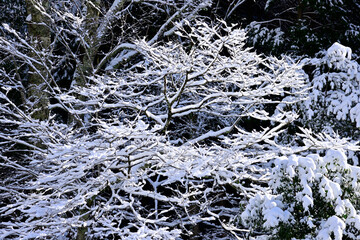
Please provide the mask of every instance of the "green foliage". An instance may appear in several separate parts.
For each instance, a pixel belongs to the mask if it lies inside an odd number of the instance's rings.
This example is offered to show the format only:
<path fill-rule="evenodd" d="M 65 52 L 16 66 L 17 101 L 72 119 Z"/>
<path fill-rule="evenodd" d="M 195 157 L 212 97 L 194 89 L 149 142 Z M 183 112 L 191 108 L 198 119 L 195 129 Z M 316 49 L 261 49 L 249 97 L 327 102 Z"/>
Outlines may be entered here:
<path fill-rule="evenodd" d="M 357 47 L 360 43 L 360 20 L 358 16 L 360 9 L 359 3 L 355 0 L 345 0 L 341 1 L 333 0 L 322 1 L 318 0 L 286 1 L 280 0 L 270 0 L 266 1 L 259 1 L 255 4 L 250 4 L 250 1 L 245 1 L 242 7 L 238 7 L 233 13 L 233 17 L 229 17 L 229 21 L 245 25 L 249 33 L 249 45 L 264 53 L 278 55 L 289 53 L 296 55 L 304 55 L 313 56 L 322 49 L 326 49 L 334 42 L 338 41 L 354 49 L 356 54 L 360 53 Z"/>
<path fill-rule="evenodd" d="M 274 239 L 331 239 L 326 237 L 334 235 L 335 239 L 342 239 L 342 236 L 352 239 L 359 233 L 360 227 L 360 217 L 357 212 L 360 207 L 359 202 L 360 172 L 360 168 L 351 166 L 346 163 L 346 157 L 342 151 L 334 150 L 328 150 L 324 158 L 314 154 L 303 157 L 292 156 L 288 158 L 281 158 L 276 160 L 272 173 L 270 184 L 271 190 L 271 194 L 259 194 L 252 198 L 241 216 L 244 225 L 258 231 L 264 231 L 271 234 Z"/>

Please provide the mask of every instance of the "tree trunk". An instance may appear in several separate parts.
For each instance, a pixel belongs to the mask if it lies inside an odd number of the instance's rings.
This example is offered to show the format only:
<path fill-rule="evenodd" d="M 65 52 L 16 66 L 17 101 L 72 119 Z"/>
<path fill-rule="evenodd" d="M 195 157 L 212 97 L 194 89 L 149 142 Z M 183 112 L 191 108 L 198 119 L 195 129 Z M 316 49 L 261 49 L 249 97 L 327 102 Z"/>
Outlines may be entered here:
<path fill-rule="evenodd" d="M 77 231 L 76 240 L 85 240 L 86 238 L 86 234 L 88 231 L 88 227 L 86 226 L 81 226 L 83 227 L 78 227 Z M 82 208 L 84 209 L 80 209 L 80 213 L 81 215 L 84 214 L 81 218 L 82 221 L 86 222 L 88 219 L 89 221 L 90 213 L 85 213 L 88 211 L 86 207 Z M 87 200 L 87 207 L 91 207 L 91 204 L 92 206 L 94 199 L 95 201 L 96 196 L 93 196 L 93 197 Z"/>
<path fill-rule="evenodd" d="M 47 52 L 42 50 L 49 49 L 51 41 L 51 35 L 48 26 L 48 18 L 37 8 L 42 6 L 44 10 L 48 8 L 48 0 L 41 0 L 39 4 L 32 0 L 26 0 L 27 13 L 31 20 L 28 22 L 28 34 L 32 45 L 35 51 L 30 52 L 29 56 L 40 62 L 39 64 L 33 63 L 33 67 L 30 66 L 29 72 L 27 93 L 27 97 L 31 105 L 31 116 L 35 119 L 44 120 L 48 119 L 49 113 L 49 96 L 47 92 L 47 87 L 49 76 L 45 58 L 47 56 L 42 56 L 40 52 Z"/>
<path fill-rule="evenodd" d="M 302 0 L 298 0 L 297 16 L 297 20 L 299 20 L 303 18 L 303 13 L 305 5 L 304 1 Z"/>
<path fill-rule="evenodd" d="M 82 58 L 78 59 L 77 66 L 75 72 L 75 80 L 74 84 L 81 86 L 85 86 L 88 77 L 92 75 L 94 68 L 93 64 L 98 48 L 98 43 L 96 34 L 99 24 L 100 10 L 101 0 L 89 0 L 87 6 L 87 11 L 85 23 L 85 30 L 84 39 L 86 43 L 83 43 L 83 52 Z"/>
<path fill-rule="evenodd" d="M 101 4 L 101 0 L 88 0 L 86 7 L 87 7 L 87 11 L 84 28 L 85 30 L 84 34 L 83 34 L 85 42 L 82 43 L 82 55 L 77 60 L 77 65 L 75 71 L 73 80 L 72 85 L 83 87 L 86 85 L 88 77 L 92 76 L 94 69 L 93 63 L 98 50 L 98 43 L 96 35 L 97 29 L 99 25 L 100 9 Z M 76 117 L 69 114 L 68 123 L 77 125 L 79 127 L 84 127 L 84 115 L 79 115 Z M 85 102 L 86 97 L 76 94 L 75 93 L 75 97 Z"/>

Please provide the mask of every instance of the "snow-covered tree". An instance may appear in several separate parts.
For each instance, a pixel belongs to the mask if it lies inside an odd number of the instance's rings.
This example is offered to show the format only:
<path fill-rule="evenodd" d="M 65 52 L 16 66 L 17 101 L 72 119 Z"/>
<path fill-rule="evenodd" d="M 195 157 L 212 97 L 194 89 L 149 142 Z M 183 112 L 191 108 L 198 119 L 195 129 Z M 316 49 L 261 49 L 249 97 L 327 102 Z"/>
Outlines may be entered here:
<path fill-rule="evenodd" d="M 359 64 L 354 60 L 352 60 L 352 50 L 348 47 L 342 45 L 338 43 L 334 43 L 328 50 L 319 52 L 317 58 L 304 58 L 302 62 L 308 74 L 304 73 L 307 79 L 307 99 L 296 104 L 288 104 L 280 103 L 277 107 L 277 111 L 291 110 L 299 114 L 299 117 L 286 132 L 276 140 L 283 143 L 293 141 L 297 138 L 294 134 L 296 126 L 306 127 L 316 132 L 334 135 L 338 134 L 343 137 L 347 137 L 352 141 L 357 141 L 360 115 L 359 108 L 359 89 L 360 72 Z M 349 157 L 353 158 L 353 163 L 358 164 L 358 160 L 355 153 L 349 152 Z M 291 102 L 292 96 L 286 96 L 287 100 Z"/>
<path fill-rule="evenodd" d="M 4 114 L 1 123 L 8 127 L 0 135 L 3 140 L 1 166 L 15 171 L 1 188 L 1 201 L 0 213 L 3 219 L 0 232 L 1 238 L 57 238 L 72 239 L 121 237 L 128 239 L 170 239 L 193 236 L 197 237 L 214 238 L 237 236 L 235 230 L 227 223 L 238 211 L 239 199 L 254 195 L 258 190 L 248 184 L 262 185 L 269 160 L 276 158 L 283 150 L 274 141 L 274 137 L 297 116 L 288 111 L 273 115 L 269 112 L 288 95 L 293 96 L 292 103 L 303 98 L 305 84 L 301 66 L 287 58 L 280 59 L 263 57 L 243 46 L 247 36 L 243 30 L 220 23 L 215 27 L 198 21 L 190 23 L 176 24 L 177 41 L 152 44 L 144 40 L 138 40 L 131 43 L 138 57 L 118 71 L 91 75 L 85 85 L 75 84 L 68 92 L 53 88 L 49 85 L 54 100 L 49 106 L 50 110 L 60 108 L 74 116 L 79 116 L 82 127 L 72 128 L 58 120 L 54 115 L 45 121 L 39 121 L 30 116 L 10 98 L 11 92 L 22 84 L 10 74 L 3 78 L 1 110 Z M 270 122 L 274 124 L 250 132 L 246 123 L 250 119 L 260 124 Z M 9 153 L 22 146 L 27 154 L 20 160 Z M 3 38 L 2 43 L 12 47 L 13 42 Z M 37 138 L 42 145 L 35 144 Z M 23 44 L 20 36 L 15 36 Z M 18 49 L 15 54 L 21 55 Z"/>
<path fill-rule="evenodd" d="M 272 117 L 266 109 L 281 102 L 284 97 L 289 95 L 293 96 L 292 102 L 299 101 L 304 94 L 304 78 L 300 65 L 287 58 L 282 59 L 262 57 L 250 49 L 245 47 L 246 34 L 243 30 L 226 26 L 223 22 L 216 26 L 210 26 L 201 22 L 196 22 L 188 25 L 189 31 L 179 27 L 177 33 L 184 43 L 170 42 L 161 45 L 151 46 L 143 41 L 138 41 L 135 45 L 141 56 L 141 60 L 126 71 L 120 71 L 109 75 L 91 78 L 92 83 L 76 90 L 80 94 L 89 100 L 77 103 L 84 106 L 80 111 L 91 113 L 100 113 L 114 109 L 120 118 L 133 118 L 139 116 L 146 116 L 149 121 L 159 124 L 162 131 L 169 135 L 172 140 L 184 141 L 191 139 L 192 143 L 231 132 L 239 122 L 252 118 L 258 121 L 289 122 L 295 117 L 291 112 L 280 112 Z M 65 102 L 74 100 L 69 96 L 60 95 Z"/>
<path fill-rule="evenodd" d="M 344 139 L 335 139 L 326 134 L 315 136 L 308 130 L 303 129 L 297 145 L 286 145 L 278 141 L 279 136 L 303 111 L 293 111 L 300 106 L 310 105 L 324 99 L 321 88 L 309 88 L 303 64 L 285 56 L 281 58 L 263 56 L 247 46 L 247 32 L 235 25 L 229 26 L 223 21 L 216 21 L 197 16 L 213 3 L 206 0 L 163 1 L 153 0 L 84 0 L 26 0 L 23 9 L 27 11 L 24 28 L 9 22 L 3 22 L 0 34 L 0 121 L 0 193 L 0 239 L 226 239 L 246 237 L 252 221 L 236 225 L 236 216 L 240 211 L 240 204 L 253 197 L 260 198 L 259 192 L 269 192 L 268 183 L 273 159 L 301 159 L 292 154 L 303 155 L 315 150 L 319 151 L 316 159 L 309 157 L 316 164 L 326 158 L 321 154 L 330 148 L 329 153 L 343 156 L 342 149 L 357 150 Z M 355 81 L 355 71 L 348 71 L 349 66 L 358 66 L 347 57 L 348 49 L 340 46 L 328 51 L 326 58 L 312 60 L 311 64 L 318 64 L 321 70 L 316 77 L 320 82 L 324 65 L 339 63 L 336 69 L 346 72 Z M 228 11 L 228 15 L 234 14 L 244 1 L 231 1 Z M 345 176 L 354 170 L 341 159 Z M 337 181 L 319 170 L 319 179 Z M 353 105 L 346 115 L 356 124 L 357 118 L 352 115 Z M 307 100 L 309 89 L 320 92 Z M 350 199 L 344 209 L 358 206 Z M 350 92 L 355 94 L 356 86 L 351 82 Z M 346 222 L 343 215 L 334 220 Z M 269 32 L 280 37 L 281 31 Z M 338 110 L 332 109 L 330 114 L 338 114 Z M 279 177 L 289 180 L 285 173 Z M 303 207 L 301 198 L 297 203 Z"/>
<path fill-rule="evenodd" d="M 209 6 L 211 1 L 190 0 L 182 1 L 129 1 L 125 0 L 107 1 L 102 2 L 93 0 L 81 1 L 67 1 L 59 0 L 51 1 L 29 0 L 26 4 L 27 15 L 26 19 L 27 35 L 15 32 L 9 22 L 3 24 L 0 47 L 2 52 L 8 56 L 2 60 L 4 75 L 15 74 L 18 79 L 24 87 L 23 95 L 27 97 L 21 102 L 28 107 L 32 115 L 37 114 L 37 118 L 44 120 L 49 114 L 49 104 L 57 101 L 52 98 L 65 90 L 72 90 L 72 86 L 84 86 L 95 73 L 119 67 L 138 54 L 132 41 L 134 37 L 141 38 L 147 36 L 147 43 L 151 45 L 163 39 L 171 36 L 176 28 L 173 22 L 181 22 L 195 18 L 199 11 Z M 52 109 L 52 113 L 60 114 L 65 120 L 68 113 L 68 119 L 79 121 L 79 116 L 72 116 L 66 107 L 61 109 L 57 108 Z M 9 69 L 8 65 L 14 62 L 18 63 Z M 152 10 L 154 14 L 147 14 Z"/>
<path fill-rule="evenodd" d="M 360 106 L 359 102 L 360 96 L 360 67 L 358 63 L 351 59 L 352 51 L 349 47 L 346 47 L 338 43 L 334 43 L 323 55 L 321 58 L 316 58 L 308 60 L 309 64 L 315 66 L 313 73 L 313 77 L 309 79 L 309 99 L 305 101 L 301 107 L 304 112 L 303 122 L 308 123 L 311 128 L 321 131 L 337 131 L 345 136 L 353 136 L 360 126 Z"/>

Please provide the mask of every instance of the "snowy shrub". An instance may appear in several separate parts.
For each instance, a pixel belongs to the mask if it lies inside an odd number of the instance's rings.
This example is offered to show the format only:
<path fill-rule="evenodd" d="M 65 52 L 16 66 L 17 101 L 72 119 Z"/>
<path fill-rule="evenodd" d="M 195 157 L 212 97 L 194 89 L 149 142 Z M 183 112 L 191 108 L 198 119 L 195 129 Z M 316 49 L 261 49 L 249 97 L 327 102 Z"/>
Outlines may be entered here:
<path fill-rule="evenodd" d="M 269 185 L 272 193 L 258 194 L 251 198 L 245 210 L 241 215 L 241 219 L 244 225 L 256 231 L 264 231 L 276 239 L 319 239 L 323 240 L 338 239 L 357 239 L 360 233 L 359 196 L 360 198 L 360 168 L 349 165 L 344 152 L 340 150 L 335 150 L 329 149 L 323 157 L 316 154 L 310 154 L 305 157 L 293 155 L 289 157 L 283 157 L 276 159 L 272 171 L 271 178 Z"/>
<path fill-rule="evenodd" d="M 258 190 L 241 185 L 243 179 L 259 179 L 266 170 L 259 167 L 273 156 L 273 151 L 262 151 L 261 146 L 254 146 L 261 138 L 245 138 L 243 142 L 243 150 L 258 151 L 257 155 L 243 153 L 239 150 L 216 147 L 172 146 L 164 137 L 157 133 L 158 125 L 152 127 L 141 120 L 126 123 L 115 120 L 111 123 L 109 119 L 107 123 L 102 122 L 98 130 L 91 135 L 83 135 L 79 132 L 73 131 L 67 132 L 59 127 L 57 130 L 66 134 L 66 138 L 59 137 L 58 141 L 48 142 L 48 150 L 34 156 L 28 166 L 20 166 L 10 159 L 6 159 L 9 167 L 20 168 L 18 172 L 29 175 L 25 182 L 15 182 L 0 188 L 2 197 L 7 197 L 11 202 L 0 207 L 0 213 L 3 220 L 0 224 L 0 239 L 34 239 L 38 238 L 69 239 L 81 238 L 102 239 L 110 239 L 120 237 L 124 239 L 174 239 L 199 234 L 193 227 L 202 224 L 216 232 L 210 237 L 205 232 L 203 238 L 218 239 L 220 235 L 228 236 L 217 223 L 221 216 L 222 221 L 236 214 L 239 194 L 225 192 L 226 187 L 238 188 L 241 194 L 254 194 Z"/>

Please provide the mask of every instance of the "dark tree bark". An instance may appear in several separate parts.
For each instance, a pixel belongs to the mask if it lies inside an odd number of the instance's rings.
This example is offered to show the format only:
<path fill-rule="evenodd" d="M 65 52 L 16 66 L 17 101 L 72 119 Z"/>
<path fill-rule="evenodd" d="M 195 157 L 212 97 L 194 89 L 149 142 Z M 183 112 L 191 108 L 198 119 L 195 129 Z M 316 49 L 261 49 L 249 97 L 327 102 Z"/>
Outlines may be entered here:
<path fill-rule="evenodd" d="M 29 69 L 27 97 L 31 106 L 31 116 L 36 119 L 45 120 L 49 117 L 49 108 L 48 110 L 49 100 L 48 87 L 50 74 L 49 69 L 46 65 L 46 57 L 43 50 L 49 49 L 51 42 L 51 36 L 48 23 L 49 21 L 42 11 L 49 6 L 48 0 L 41 0 L 41 2 L 37 2 L 33 0 L 26 0 L 26 4 L 28 17 L 28 33 L 33 49 L 29 54 L 29 56 L 35 59 L 38 63 L 34 63 Z"/>

